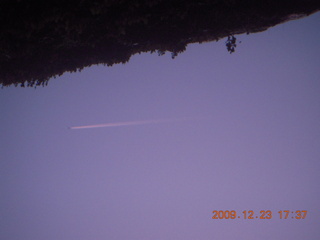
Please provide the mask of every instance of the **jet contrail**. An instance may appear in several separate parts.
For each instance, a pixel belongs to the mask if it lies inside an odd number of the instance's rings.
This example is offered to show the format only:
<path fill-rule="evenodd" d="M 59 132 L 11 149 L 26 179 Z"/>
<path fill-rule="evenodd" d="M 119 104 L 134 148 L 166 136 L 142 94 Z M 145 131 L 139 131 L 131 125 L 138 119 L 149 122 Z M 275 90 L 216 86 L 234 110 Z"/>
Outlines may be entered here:
<path fill-rule="evenodd" d="M 174 119 L 167 119 L 149 120 L 139 121 L 123 122 L 107 123 L 103 124 L 91 125 L 80 126 L 70 127 L 70 129 L 82 129 L 93 128 L 110 127 L 129 126 L 136 125 L 153 124 L 167 122 L 173 122 L 186 120 L 191 118 L 176 118 Z"/>

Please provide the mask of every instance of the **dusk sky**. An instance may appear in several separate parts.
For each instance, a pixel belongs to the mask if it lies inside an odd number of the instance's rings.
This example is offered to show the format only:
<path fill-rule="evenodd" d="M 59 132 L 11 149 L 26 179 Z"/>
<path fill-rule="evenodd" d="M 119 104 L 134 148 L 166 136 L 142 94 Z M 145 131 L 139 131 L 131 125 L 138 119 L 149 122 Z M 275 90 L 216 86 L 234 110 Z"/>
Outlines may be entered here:
<path fill-rule="evenodd" d="M 240 42 L 232 55 L 227 52 L 223 38 L 221 41 L 190 45 L 172 61 L 170 52 L 163 56 L 147 53 L 133 56 L 127 64 L 113 66 L 92 66 L 77 73 L 67 73 L 49 81 L 48 87 L 27 88 L 7 87 L 0 90 L 0 239 L 7 240 L 242 240 L 317 240 L 320 235 L 320 49 L 320 12 L 308 17 L 279 25 L 261 33 L 235 36 Z M 212 219 L 215 211 L 236 211 L 236 219 Z M 272 219 L 260 219 L 260 211 L 272 211 Z M 308 211 L 304 219 L 296 219 L 298 209 Z M 244 211 L 254 211 L 253 219 L 244 219 Z M 279 211 L 291 211 L 287 219 L 280 219 Z M 105 125 L 93 128 L 73 128 L 71 127 L 99 125 Z"/>

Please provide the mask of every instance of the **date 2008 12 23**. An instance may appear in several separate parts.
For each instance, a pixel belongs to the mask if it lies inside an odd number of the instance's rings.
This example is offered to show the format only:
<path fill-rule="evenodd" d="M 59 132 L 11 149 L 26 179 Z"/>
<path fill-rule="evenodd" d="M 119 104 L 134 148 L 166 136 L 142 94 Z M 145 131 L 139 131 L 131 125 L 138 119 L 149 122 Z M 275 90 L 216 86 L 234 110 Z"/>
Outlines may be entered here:
<path fill-rule="evenodd" d="M 229 211 L 230 210 L 222 211 L 215 210 L 211 213 L 213 213 L 212 219 L 241 219 L 239 218 L 246 219 L 272 219 L 273 215 L 272 211 L 268 210 L 261 210 L 257 216 L 254 211 L 250 210 L 248 211 L 246 210 L 241 212 L 241 214 L 237 214 L 237 211 L 233 210 Z M 305 219 L 307 215 L 307 211 L 305 210 L 299 210 L 293 211 L 285 210 L 281 210 L 277 212 L 280 219 Z"/>

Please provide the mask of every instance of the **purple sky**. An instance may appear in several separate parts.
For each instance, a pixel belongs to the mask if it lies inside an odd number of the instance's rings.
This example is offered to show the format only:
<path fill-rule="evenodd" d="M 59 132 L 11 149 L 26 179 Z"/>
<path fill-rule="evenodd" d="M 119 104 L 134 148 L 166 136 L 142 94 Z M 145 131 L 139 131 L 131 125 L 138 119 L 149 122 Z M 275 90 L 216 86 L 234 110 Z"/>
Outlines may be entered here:
<path fill-rule="evenodd" d="M 236 36 L 241 42 L 231 56 L 226 50 L 224 41 L 189 45 L 186 51 L 172 61 L 169 53 L 162 57 L 149 53 L 133 56 L 128 64 L 109 67 L 95 66 L 85 69 L 80 73 L 66 74 L 49 82 L 46 88 L 5 88 L 0 91 L 0 239 L 17 240 L 119 240 L 209 240 L 213 239 L 248 240 L 318 239 L 320 235 L 320 67 L 320 13 L 305 18 L 285 23 L 262 33 Z M 87 129 L 72 129 L 68 127 L 110 123 L 155 120 L 159 119 L 186 119 L 182 121 L 166 121 L 158 123 Z M 243 210 L 254 210 L 257 216 L 260 210 L 272 210 L 272 220 L 243 219 Z M 308 210 L 306 219 L 279 219 L 278 210 Z M 240 219 L 211 219 L 213 210 L 236 210 Z"/>

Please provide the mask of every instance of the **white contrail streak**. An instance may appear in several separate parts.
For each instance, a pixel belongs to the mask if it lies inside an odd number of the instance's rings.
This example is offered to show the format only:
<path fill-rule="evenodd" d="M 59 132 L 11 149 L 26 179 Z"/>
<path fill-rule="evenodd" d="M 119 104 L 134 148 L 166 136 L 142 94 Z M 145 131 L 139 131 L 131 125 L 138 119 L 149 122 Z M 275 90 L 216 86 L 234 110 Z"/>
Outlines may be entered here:
<path fill-rule="evenodd" d="M 70 129 L 85 129 L 92 128 L 111 127 L 128 126 L 137 125 L 154 124 L 158 123 L 169 122 L 173 122 L 186 120 L 188 118 L 178 118 L 174 119 L 166 119 L 150 120 L 138 121 L 124 122 L 108 123 L 104 124 L 90 125 L 80 126 L 70 127 Z"/>

